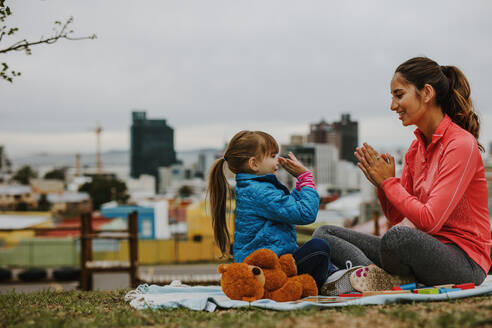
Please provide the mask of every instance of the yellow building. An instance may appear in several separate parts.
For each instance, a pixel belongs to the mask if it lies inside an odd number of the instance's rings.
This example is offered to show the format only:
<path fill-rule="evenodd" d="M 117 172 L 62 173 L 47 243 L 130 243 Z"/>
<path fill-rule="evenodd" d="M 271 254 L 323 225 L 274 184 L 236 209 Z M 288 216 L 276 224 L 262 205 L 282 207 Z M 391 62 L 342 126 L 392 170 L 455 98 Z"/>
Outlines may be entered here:
<path fill-rule="evenodd" d="M 210 205 L 204 201 L 201 201 L 196 203 L 189 205 L 186 210 L 187 234 L 187 240 L 193 240 L 214 239 L 211 214 L 210 211 Z M 226 217 L 227 227 L 231 237 L 231 242 L 233 238 L 234 228 L 234 216 L 235 202 L 233 199 L 228 205 L 228 209 L 226 213 Z"/>
<path fill-rule="evenodd" d="M 181 263 L 207 261 L 223 261 L 228 259 L 221 257 L 221 253 L 214 240 L 211 216 L 209 205 L 204 201 L 200 201 L 186 206 L 186 221 L 187 229 L 186 240 L 177 239 L 165 240 L 139 240 L 138 253 L 139 251 L 139 263 L 145 265 L 171 263 Z M 233 241 L 234 225 L 234 213 L 235 203 L 233 200 L 228 211 L 227 224 L 231 238 L 231 242 Z M 127 242 L 120 243 L 120 250 L 117 256 L 117 260 L 127 260 L 128 246 Z M 103 259 L 114 259 L 115 254 L 97 254 Z"/>
<path fill-rule="evenodd" d="M 26 238 L 31 238 L 35 236 L 34 230 L 28 230 L 28 228 L 38 228 L 53 227 L 53 222 L 49 212 L 22 212 L 22 214 L 19 212 L 0 212 L 0 243 L 0 247 L 14 247 L 18 245 L 21 239 Z M 22 229 L 17 231 L 14 229 Z"/>

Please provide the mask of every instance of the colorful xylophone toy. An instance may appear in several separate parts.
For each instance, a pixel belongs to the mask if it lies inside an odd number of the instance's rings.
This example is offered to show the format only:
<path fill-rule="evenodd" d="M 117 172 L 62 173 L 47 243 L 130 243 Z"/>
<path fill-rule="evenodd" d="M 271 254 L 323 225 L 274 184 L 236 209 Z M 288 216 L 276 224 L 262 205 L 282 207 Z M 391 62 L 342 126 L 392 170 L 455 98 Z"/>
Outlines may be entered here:
<path fill-rule="evenodd" d="M 406 293 L 423 294 L 440 294 L 459 291 L 469 289 L 475 288 L 475 283 L 454 284 L 450 284 L 433 286 L 429 287 L 419 283 L 412 283 L 403 285 L 395 286 L 391 290 L 373 291 L 365 291 L 361 293 L 341 294 L 340 293 L 339 297 L 361 297 L 377 295 L 381 295 L 402 294 Z"/>

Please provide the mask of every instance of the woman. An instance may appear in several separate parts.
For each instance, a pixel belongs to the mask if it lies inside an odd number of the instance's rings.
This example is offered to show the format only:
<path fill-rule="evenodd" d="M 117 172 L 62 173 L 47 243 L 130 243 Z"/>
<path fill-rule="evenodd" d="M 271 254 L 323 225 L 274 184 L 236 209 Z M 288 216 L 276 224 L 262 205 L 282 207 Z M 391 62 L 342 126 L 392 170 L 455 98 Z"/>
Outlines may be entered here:
<path fill-rule="evenodd" d="M 430 286 L 453 283 L 482 283 L 491 265 L 490 252 L 490 230 L 487 188 L 482 160 L 480 154 L 483 148 L 478 141 L 480 123 L 470 100 L 470 86 L 464 74 L 455 66 L 441 66 L 429 58 L 417 57 L 406 61 L 397 68 L 391 82 L 392 103 L 391 110 L 396 113 L 404 126 L 416 125 L 415 138 L 406 154 L 401 178 L 395 178 L 395 161 L 392 155 L 377 153 L 368 143 L 356 149 L 355 156 L 359 161 L 358 165 L 368 180 L 377 187 L 377 194 L 384 213 L 391 224 L 397 224 L 406 218 L 414 224 L 416 228 L 397 226 L 390 228 L 382 238 L 335 226 L 322 226 L 312 236 L 325 239 L 332 246 L 332 262 L 339 267 L 349 260 L 355 265 L 363 265 L 368 267 L 349 270 L 345 276 L 356 290 L 386 289 L 402 281 L 402 276 Z"/>

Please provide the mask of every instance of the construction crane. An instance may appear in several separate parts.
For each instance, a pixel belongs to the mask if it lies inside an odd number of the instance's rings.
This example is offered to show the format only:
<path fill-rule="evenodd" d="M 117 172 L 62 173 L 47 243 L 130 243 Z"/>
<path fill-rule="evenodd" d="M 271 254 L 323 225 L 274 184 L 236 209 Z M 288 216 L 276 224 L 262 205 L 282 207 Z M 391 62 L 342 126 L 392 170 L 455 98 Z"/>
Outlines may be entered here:
<path fill-rule="evenodd" d="M 102 128 L 98 123 L 96 127 L 94 130 L 94 131 L 96 134 L 96 164 L 97 174 L 102 174 L 102 168 L 101 149 L 101 139 L 100 141 L 102 131 L 104 130 Z"/>
<path fill-rule="evenodd" d="M 76 153 L 75 156 L 75 177 L 79 177 L 81 174 L 81 158 L 80 153 Z"/>

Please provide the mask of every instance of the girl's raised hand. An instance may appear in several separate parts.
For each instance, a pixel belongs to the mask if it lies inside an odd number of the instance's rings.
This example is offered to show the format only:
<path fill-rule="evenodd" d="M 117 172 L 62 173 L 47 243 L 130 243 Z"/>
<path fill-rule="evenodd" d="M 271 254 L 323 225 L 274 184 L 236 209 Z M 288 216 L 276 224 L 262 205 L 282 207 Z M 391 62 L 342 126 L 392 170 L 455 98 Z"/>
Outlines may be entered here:
<path fill-rule="evenodd" d="M 295 177 L 296 177 L 305 172 L 309 170 L 304 166 L 302 164 L 294 155 L 291 151 L 288 154 L 289 158 L 279 157 L 279 164 L 290 174 Z"/>

